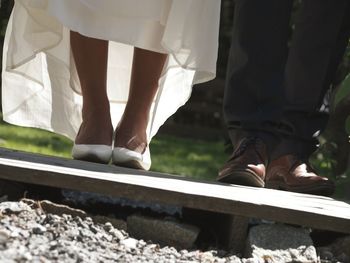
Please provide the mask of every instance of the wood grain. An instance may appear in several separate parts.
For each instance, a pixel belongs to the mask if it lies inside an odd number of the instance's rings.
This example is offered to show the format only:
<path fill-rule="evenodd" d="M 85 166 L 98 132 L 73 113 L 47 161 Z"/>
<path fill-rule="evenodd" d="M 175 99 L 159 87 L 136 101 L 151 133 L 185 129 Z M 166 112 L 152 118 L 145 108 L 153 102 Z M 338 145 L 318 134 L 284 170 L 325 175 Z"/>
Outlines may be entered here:
<path fill-rule="evenodd" d="M 9 180 L 98 193 L 137 200 L 169 204 L 215 212 L 258 218 L 341 232 L 350 233 L 350 204 L 325 197 L 274 190 L 223 184 L 214 182 L 199 181 L 173 175 L 151 172 L 147 172 L 107 165 L 96 164 L 68 159 L 21 152 L 0 148 L 0 178 Z"/>

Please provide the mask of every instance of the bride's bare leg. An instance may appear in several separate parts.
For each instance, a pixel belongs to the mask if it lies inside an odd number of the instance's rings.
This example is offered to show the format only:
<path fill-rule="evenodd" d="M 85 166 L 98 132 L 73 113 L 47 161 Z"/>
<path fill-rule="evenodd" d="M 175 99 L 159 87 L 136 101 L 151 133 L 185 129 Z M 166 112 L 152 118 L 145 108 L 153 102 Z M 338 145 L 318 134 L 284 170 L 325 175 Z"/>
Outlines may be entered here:
<path fill-rule="evenodd" d="M 107 76 L 108 41 L 91 38 L 83 36 L 81 34 L 71 31 L 71 46 L 75 62 L 81 85 L 83 100 L 83 106 L 82 115 L 83 121 L 79 133 L 76 138 L 75 143 L 80 144 L 98 144 L 111 145 L 113 134 L 113 127 L 111 121 L 109 103 L 106 90 Z"/>
<path fill-rule="evenodd" d="M 132 72 L 130 86 L 130 90 L 127 104 L 121 121 L 119 124 L 116 134 L 115 147 L 124 147 L 134 151 L 143 152 L 147 144 L 146 132 L 149 116 L 150 109 L 154 98 L 158 88 L 158 83 L 167 55 L 138 48 L 134 48 L 134 52 Z"/>

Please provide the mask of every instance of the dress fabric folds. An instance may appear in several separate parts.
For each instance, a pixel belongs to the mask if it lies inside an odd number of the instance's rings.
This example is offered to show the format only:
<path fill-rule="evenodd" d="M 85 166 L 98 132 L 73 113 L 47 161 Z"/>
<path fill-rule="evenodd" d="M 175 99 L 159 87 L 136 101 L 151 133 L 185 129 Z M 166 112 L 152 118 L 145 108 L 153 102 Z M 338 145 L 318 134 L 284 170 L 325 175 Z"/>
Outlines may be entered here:
<path fill-rule="evenodd" d="M 6 33 L 3 54 L 2 87 L 2 97 L 3 117 L 5 121 L 16 125 L 41 128 L 61 134 L 74 140 L 82 120 L 81 115 L 82 102 L 80 85 L 70 47 L 70 29 L 90 37 L 109 40 L 108 75 L 107 89 L 110 102 L 113 125 L 117 124 L 123 113 L 128 95 L 133 52 L 133 48 L 136 47 L 169 54 L 159 82 L 159 89 L 152 106 L 147 134 L 150 141 L 161 125 L 180 107 L 189 99 L 194 84 L 211 80 L 215 77 L 218 43 L 220 0 L 43 0 L 16 0 Z"/>

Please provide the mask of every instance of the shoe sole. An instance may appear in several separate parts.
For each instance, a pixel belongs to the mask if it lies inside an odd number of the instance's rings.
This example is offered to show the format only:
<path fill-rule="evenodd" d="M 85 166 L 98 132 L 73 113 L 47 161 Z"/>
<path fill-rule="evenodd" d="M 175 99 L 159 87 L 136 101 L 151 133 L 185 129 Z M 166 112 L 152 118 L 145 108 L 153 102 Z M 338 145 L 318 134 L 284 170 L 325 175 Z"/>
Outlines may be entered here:
<path fill-rule="evenodd" d="M 310 186 L 290 186 L 282 182 L 276 181 L 268 181 L 265 183 L 266 187 L 266 188 L 294 192 L 308 194 L 326 196 L 330 196 L 334 194 L 335 188 L 333 184 L 331 183 L 326 183 L 327 181 L 317 184 Z"/>
<path fill-rule="evenodd" d="M 87 154 L 83 156 L 79 156 L 78 158 L 74 157 L 73 158 L 73 159 L 82 161 L 95 162 L 93 163 L 107 164 L 110 162 L 108 161 L 107 161 L 94 154 Z"/>
<path fill-rule="evenodd" d="M 232 184 L 247 186 L 256 187 L 264 187 L 265 185 L 264 181 L 256 174 L 251 172 L 250 170 L 235 170 L 235 171 L 229 174 L 220 177 L 218 180 L 220 182 Z"/>
<path fill-rule="evenodd" d="M 131 161 L 121 162 L 113 162 L 114 165 L 127 168 L 137 169 L 142 170 L 146 170 L 139 162 L 134 160 L 129 160 Z"/>

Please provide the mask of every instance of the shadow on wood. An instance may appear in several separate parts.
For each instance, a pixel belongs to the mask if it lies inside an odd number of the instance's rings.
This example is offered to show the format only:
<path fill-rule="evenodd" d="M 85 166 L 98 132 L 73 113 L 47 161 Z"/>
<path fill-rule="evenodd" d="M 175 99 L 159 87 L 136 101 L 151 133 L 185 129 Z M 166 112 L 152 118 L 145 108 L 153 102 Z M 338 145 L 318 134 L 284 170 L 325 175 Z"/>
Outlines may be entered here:
<path fill-rule="evenodd" d="M 0 178 L 20 182 L 98 193 L 112 196 L 129 198 L 135 200 L 168 204 L 220 213 L 246 217 L 260 218 L 287 223 L 340 232 L 350 233 L 350 205 L 344 202 L 338 201 L 331 198 L 259 188 L 229 185 L 213 182 L 194 180 L 177 176 L 152 172 L 147 172 L 106 165 L 90 163 L 68 159 L 39 155 L 4 149 L 0 149 Z"/>

